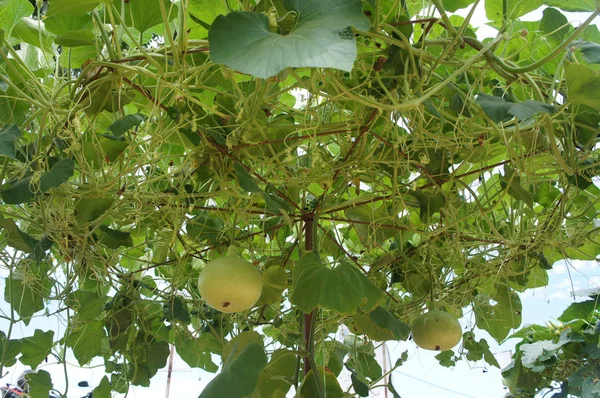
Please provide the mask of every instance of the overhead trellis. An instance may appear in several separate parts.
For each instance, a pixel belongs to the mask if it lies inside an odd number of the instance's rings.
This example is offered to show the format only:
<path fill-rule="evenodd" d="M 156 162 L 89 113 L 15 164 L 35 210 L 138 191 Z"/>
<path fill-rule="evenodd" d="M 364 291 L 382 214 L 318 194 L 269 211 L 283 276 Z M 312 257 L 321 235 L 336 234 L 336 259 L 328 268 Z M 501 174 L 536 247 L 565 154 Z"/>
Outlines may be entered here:
<path fill-rule="evenodd" d="M 1 315 L 11 326 L 0 335 L 3 346 L 0 370 L 19 361 L 35 368 L 42 360 L 25 349 L 28 343 L 64 362 L 71 352 L 82 366 L 103 358 L 108 377 L 96 390 L 98 395 L 127 391 L 129 384 L 145 386 L 167 362 L 170 344 L 188 365 L 216 372 L 211 354 L 221 354 L 225 369 L 200 396 L 266 396 L 304 383 L 304 390 L 340 397 L 335 379 L 325 375 L 326 385 L 317 383 L 314 374 L 324 366 L 339 376 L 345 363 L 359 395 L 385 378 L 374 359 L 374 342 L 408 339 L 408 324 L 430 304 L 460 317 L 464 309 L 473 309 L 475 325 L 500 342 L 522 323 L 519 292 L 547 285 L 547 270 L 560 259 L 594 260 L 600 252 L 597 226 L 600 192 L 594 180 L 598 173 L 600 32 L 592 22 L 599 12 L 594 2 L 583 0 L 569 2 L 485 2 L 484 9 L 498 36 L 480 41 L 471 20 L 479 1 L 303 0 L 217 0 L 53 1 L 35 9 L 27 0 L 2 0 L 0 22 L 0 122 L 2 263 L 6 276 L 4 298 L 12 311 Z M 197 289 L 198 275 L 206 261 L 223 255 L 232 243 L 263 273 L 263 294 L 254 309 L 226 316 L 205 305 Z M 67 328 L 62 335 L 40 330 L 21 340 L 11 335 L 14 326 L 46 313 L 58 315 Z M 485 342 L 470 341 L 454 354 L 498 365 Z M 578 26 L 571 26 L 561 11 L 590 11 Z M 518 17 L 547 4 L 540 22 L 522 22 Z M 330 336 L 344 324 L 356 339 L 335 342 Z M 468 7 L 467 18 L 446 13 Z"/>

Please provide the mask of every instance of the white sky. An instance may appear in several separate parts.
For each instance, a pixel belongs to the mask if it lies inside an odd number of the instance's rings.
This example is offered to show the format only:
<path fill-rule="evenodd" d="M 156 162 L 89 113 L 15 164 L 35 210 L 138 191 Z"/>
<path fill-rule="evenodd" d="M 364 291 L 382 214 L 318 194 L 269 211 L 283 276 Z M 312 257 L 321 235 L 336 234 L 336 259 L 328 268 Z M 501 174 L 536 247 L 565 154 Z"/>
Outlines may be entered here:
<path fill-rule="evenodd" d="M 437 353 L 419 349 L 411 342 L 388 342 L 387 346 L 390 354 L 389 363 L 393 364 L 403 351 L 408 350 L 409 361 L 392 373 L 392 381 L 402 398 L 446 397 L 503 398 L 507 391 L 503 387 L 500 371 L 483 363 L 474 364 L 461 361 L 452 369 L 441 367 L 434 357 Z M 569 265 L 559 262 L 549 273 L 549 287 L 531 290 L 521 295 L 523 306 L 523 324 L 542 323 L 557 318 L 567 306 L 573 302 L 571 295 L 571 282 L 576 290 L 600 287 L 600 269 L 595 262 L 574 261 Z M 197 369 L 191 369 L 176 355 L 170 390 L 170 397 L 197 397 L 213 375 Z M 69 378 L 69 398 L 78 398 L 86 394 L 91 389 L 77 387 L 77 382 L 87 380 L 93 388 L 104 377 L 102 361 L 97 359 L 95 363 L 97 367 L 79 368 L 71 356 L 72 366 L 67 366 Z M 127 396 L 143 398 L 165 398 L 167 373 L 165 367 L 152 380 L 150 388 L 133 387 Z M 32 335 L 36 328 L 44 330 L 54 329 L 58 336 L 62 335 L 62 325 L 48 318 L 37 316 L 27 328 L 19 324 L 13 331 L 13 339 Z M 510 340 L 499 347 L 485 331 L 476 330 L 476 336 L 487 340 L 501 365 L 506 366 L 510 361 L 511 352 L 517 340 Z M 495 31 L 485 25 L 485 14 L 482 1 L 472 20 L 472 24 L 480 27 L 478 34 L 480 38 L 495 35 Z M 41 365 L 39 369 L 44 369 L 51 373 L 55 388 L 64 389 L 64 366 L 50 363 Z M 18 363 L 1 382 L 14 382 L 24 367 Z M 582 21 L 590 14 L 582 13 L 564 13 L 570 21 Z M 539 20 L 542 14 L 540 9 L 525 16 L 523 20 Z M 381 389 L 372 392 L 372 397 L 391 397 L 391 393 L 386 393 Z M 460 321 L 465 325 L 474 325 L 473 316 L 468 315 Z M 0 319 L 0 330 L 5 330 L 9 327 L 6 321 Z M 0 311 L 9 311 L 8 305 L 0 300 Z M 349 375 L 341 378 L 343 386 L 350 385 Z M 4 290 L 4 275 L 0 274 L 0 291 Z M 465 16 L 467 10 L 459 10 L 458 14 Z M 383 359 L 379 351 L 380 365 Z M 294 396 L 292 391 L 288 396 Z"/>

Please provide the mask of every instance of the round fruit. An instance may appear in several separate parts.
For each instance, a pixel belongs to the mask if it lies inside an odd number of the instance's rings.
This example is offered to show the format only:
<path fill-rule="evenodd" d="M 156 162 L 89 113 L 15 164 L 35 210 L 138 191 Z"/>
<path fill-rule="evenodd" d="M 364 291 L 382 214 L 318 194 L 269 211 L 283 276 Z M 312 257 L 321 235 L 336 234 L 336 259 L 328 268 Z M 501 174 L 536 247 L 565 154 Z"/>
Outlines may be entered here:
<path fill-rule="evenodd" d="M 421 348 L 430 350 L 443 351 L 451 349 L 460 342 L 462 335 L 461 325 L 454 316 L 446 312 L 438 310 L 430 310 L 430 311 L 417 317 L 412 324 L 412 336 L 415 343 Z"/>
<path fill-rule="evenodd" d="M 262 281 L 259 271 L 247 261 L 238 256 L 234 247 L 230 246 L 227 255 L 213 260 L 206 264 L 200 274 L 198 282 L 199 292 L 208 305 L 222 312 L 229 313 L 237 312 L 246 310 L 250 308 L 256 303 L 260 296 L 262 291 Z"/>

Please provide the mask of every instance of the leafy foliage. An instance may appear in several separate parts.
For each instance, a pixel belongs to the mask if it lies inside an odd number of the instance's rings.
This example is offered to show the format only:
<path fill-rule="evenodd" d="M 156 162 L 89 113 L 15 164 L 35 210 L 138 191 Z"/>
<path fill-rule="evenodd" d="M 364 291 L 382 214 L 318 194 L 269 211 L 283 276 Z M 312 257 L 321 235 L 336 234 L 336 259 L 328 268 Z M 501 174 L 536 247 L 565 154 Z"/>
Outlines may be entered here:
<path fill-rule="evenodd" d="M 597 229 L 600 102 L 600 32 L 591 22 L 599 13 L 593 0 L 484 1 L 485 13 L 498 35 L 479 41 L 470 18 L 447 13 L 477 5 L 472 0 L 392 1 L 347 0 L 177 1 L 52 0 L 34 19 L 30 1 L 0 0 L 0 132 L 1 188 L 0 246 L 6 278 L 2 297 L 12 310 L 6 321 L 16 326 L 51 313 L 67 322 L 60 333 L 38 329 L 29 338 L 15 339 L 9 327 L 0 333 L 0 372 L 17 361 L 36 368 L 46 355 L 74 356 L 79 364 L 103 363 L 107 375 L 94 394 L 127 393 L 130 385 L 146 385 L 166 363 L 173 347 L 188 365 L 217 373 L 215 358 L 221 356 L 222 368 L 200 396 L 283 396 L 293 388 L 299 396 L 344 396 L 336 377 L 349 371 L 354 393 L 364 397 L 386 377 L 374 357 L 375 342 L 408 339 L 410 323 L 429 305 L 457 315 L 472 307 L 476 325 L 500 342 L 521 326 L 520 292 L 547 284 L 547 271 L 560 259 L 595 260 L 600 253 Z M 533 394 L 558 380 L 569 394 L 590 396 L 596 392 L 596 306 L 586 301 L 565 311 L 558 335 L 541 326 L 526 328 L 512 335 L 524 339 L 504 377 L 513 394 Z M 204 265 L 233 245 L 262 272 L 264 289 L 257 304 L 245 313 L 223 315 L 207 306 L 198 293 L 197 280 Z M 443 367 L 462 359 L 498 366 L 487 341 L 467 331 L 461 348 L 437 355 Z M 47 395 L 53 381 L 41 369 L 31 379 L 37 394 Z M 570 25 L 563 11 L 590 11 L 577 27 Z M 547 4 L 540 21 L 520 21 L 520 16 Z M 400 387 L 387 383 L 390 393 L 400 397 Z"/>
<path fill-rule="evenodd" d="M 533 397 L 539 392 L 549 393 L 555 391 L 554 396 L 593 397 L 598 393 L 595 386 L 600 369 L 600 352 L 597 344 L 600 331 L 598 320 L 597 299 L 574 303 L 559 317 L 562 322 L 558 324 L 548 322 L 545 326 L 533 325 L 510 337 L 520 337 L 512 364 L 503 371 L 505 382 L 514 396 Z"/>

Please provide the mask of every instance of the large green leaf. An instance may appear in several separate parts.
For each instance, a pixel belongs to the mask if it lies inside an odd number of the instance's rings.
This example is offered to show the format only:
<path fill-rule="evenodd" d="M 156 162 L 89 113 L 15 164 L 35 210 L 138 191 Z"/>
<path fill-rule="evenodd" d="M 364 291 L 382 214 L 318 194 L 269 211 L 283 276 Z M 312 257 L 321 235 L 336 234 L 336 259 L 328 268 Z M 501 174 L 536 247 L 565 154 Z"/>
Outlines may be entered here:
<path fill-rule="evenodd" d="M 64 14 L 69 15 L 82 15 L 87 13 L 92 10 L 96 7 L 101 4 L 110 4 L 113 0 L 80 0 L 76 1 L 70 0 L 53 0 L 50 4 L 46 15 L 49 17 L 56 15 Z"/>
<path fill-rule="evenodd" d="M 252 394 L 256 387 L 261 370 L 267 365 L 267 357 L 262 346 L 253 342 L 243 347 L 239 353 L 233 360 L 226 363 L 223 369 L 204 389 L 198 398 L 219 398 L 223 397 L 238 398 L 242 398 Z"/>
<path fill-rule="evenodd" d="M 289 206 L 284 200 L 263 190 L 256 184 L 251 175 L 246 170 L 242 164 L 235 162 L 234 168 L 238 182 L 241 188 L 252 193 L 257 193 L 261 195 L 265 202 L 266 209 L 278 215 L 280 210 L 288 210 Z"/>
<path fill-rule="evenodd" d="M 111 398 L 111 387 L 110 382 L 107 376 L 104 376 L 99 384 L 94 389 L 92 394 L 94 398 Z"/>
<path fill-rule="evenodd" d="M 322 391 L 324 397 L 331 398 L 344 398 L 344 393 L 334 373 L 320 366 L 317 370 L 317 378 L 315 375 L 315 371 L 312 369 L 307 373 L 303 380 L 297 395 L 295 396 L 298 398 L 315 398 L 320 396 L 319 391 Z"/>
<path fill-rule="evenodd" d="M 89 46 L 94 44 L 96 40 L 96 36 L 93 32 L 86 30 L 78 30 L 74 31 L 68 32 L 59 36 L 55 40 L 56 44 L 66 48 L 70 47 Z"/>
<path fill-rule="evenodd" d="M 133 239 L 130 232 L 125 232 L 113 229 L 104 225 L 100 225 L 100 238 L 99 242 L 112 249 L 117 249 L 122 246 L 127 247 L 133 247 Z"/>
<path fill-rule="evenodd" d="M 569 32 L 569 24 L 567 18 L 559 11 L 553 8 L 546 8 L 543 12 L 543 16 L 540 22 L 540 30 L 546 33 L 550 39 L 559 44 L 563 42 L 565 37 Z"/>
<path fill-rule="evenodd" d="M 11 305 L 11 306 L 23 320 L 25 324 L 29 323 L 33 314 L 44 309 L 45 307 L 42 292 L 39 291 L 38 287 L 26 282 L 21 275 L 14 273 L 12 278 L 6 279 L 6 284 L 4 292 L 4 300 Z"/>
<path fill-rule="evenodd" d="M 92 17 L 88 14 L 74 16 L 76 15 L 57 14 L 44 19 L 46 30 L 58 36 L 74 31 L 89 30 L 90 32 L 94 28 Z M 55 4 L 54 0 L 51 4 Z"/>
<path fill-rule="evenodd" d="M 467 359 L 471 361 L 477 361 L 483 358 L 487 363 L 500 369 L 500 366 L 490 349 L 489 345 L 485 339 L 481 339 L 477 341 L 473 332 L 465 332 L 463 335 L 463 348 L 468 351 L 467 354 Z"/>
<path fill-rule="evenodd" d="M 35 369 L 40 364 L 44 361 L 49 354 L 53 346 L 54 331 L 50 330 L 45 332 L 39 329 L 36 329 L 33 336 L 20 339 L 22 344 L 21 351 L 22 354 L 19 360 L 23 364 Z"/>
<path fill-rule="evenodd" d="M 107 296 L 102 295 L 95 291 L 77 290 L 68 295 L 65 303 L 71 308 L 76 311 L 78 320 L 83 321 L 92 321 L 98 319 L 104 308 L 104 306 L 108 300 Z"/>
<path fill-rule="evenodd" d="M 394 317 L 391 313 L 381 306 L 377 306 L 374 310 L 367 314 L 359 310 L 353 317 L 353 321 L 359 332 L 366 335 L 371 339 L 376 341 L 397 340 L 406 340 L 410 334 L 410 327 Z"/>
<path fill-rule="evenodd" d="M 126 22 L 127 26 L 130 26 L 142 33 L 159 24 L 172 21 L 178 14 L 178 7 L 174 5 L 171 1 L 165 0 L 137 0 L 133 1 L 129 1 L 124 3 Z M 164 21 L 161 10 L 161 6 L 158 2 L 163 2 L 167 15 L 167 21 Z M 114 1 L 115 2 L 119 10 L 121 6 L 121 0 Z"/>
<path fill-rule="evenodd" d="M 579 0 L 575 1 L 567 0 L 544 0 L 543 3 L 549 6 L 557 7 L 565 11 L 586 11 L 591 12 L 595 11 L 597 7 L 597 3 L 593 0 Z"/>
<path fill-rule="evenodd" d="M 210 52 L 213 62 L 224 64 L 240 72 L 263 78 L 268 78 L 275 75 L 287 67 L 306 67 L 333 68 L 351 71 L 357 53 L 355 40 L 350 26 L 362 30 L 369 30 L 369 21 L 363 14 L 360 0 L 285 0 L 284 4 L 288 11 L 296 12 L 296 23 L 293 29 L 285 35 L 273 32 L 269 29 L 269 18 L 263 14 L 248 12 L 233 12 L 225 16 L 220 16 L 215 19 L 209 31 Z"/>
<path fill-rule="evenodd" d="M 287 272 L 280 266 L 275 265 L 266 269 L 262 274 L 262 278 L 263 286 L 260 298 L 259 297 L 258 305 L 265 304 L 273 304 L 281 301 L 283 292 L 286 288 L 287 282 Z"/>
<path fill-rule="evenodd" d="M 14 159 L 16 158 L 15 145 L 15 141 L 21 137 L 21 133 L 19 129 L 16 125 L 4 125 L 0 130 L 0 155 L 9 157 Z"/>
<path fill-rule="evenodd" d="M 35 239 L 29 235 L 19 229 L 14 220 L 10 219 L 6 219 L 0 216 L 0 227 L 6 232 L 8 245 L 14 249 L 22 251 L 26 253 L 32 253 L 40 242 Z"/>
<path fill-rule="evenodd" d="M 469 5 L 473 3 L 473 0 L 443 0 L 442 4 L 443 4 L 445 10 L 451 12 L 455 12 L 456 10 L 468 7 Z"/>
<path fill-rule="evenodd" d="M 499 284 L 488 290 L 482 290 L 475 299 L 474 304 L 476 323 L 478 328 L 488 331 L 493 338 L 500 342 L 506 338 L 511 329 L 515 329 L 520 326 L 522 317 L 521 312 L 522 308 L 520 299 L 517 293 L 504 284 Z"/>
<path fill-rule="evenodd" d="M 48 171 L 42 174 L 37 183 L 33 183 L 31 176 L 27 177 L 13 185 L 13 186 L 0 192 L 1 196 L 5 203 L 10 204 L 19 204 L 28 202 L 34 199 L 37 193 L 46 193 L 49 189 L 58 187 L 74 175 L 74 162 L 70 159 L 61 159 Z"/>
<path fill-rule="evenodd" d="M 211 352 L 210 347 L 206 344 L 204 336 L 194 337 L 187 333 L 178 333 L 175 337 L 175 345 L 178 355 L 191 367 L 201 368 L 209 372 L 213 373 L 218 370 L 218 366 L 212 362 Z"/>
<path fill-rule="evenodd" d="M 76 220 L 81 225 L 94 220 L 103 215 L 113 204 L 115 200 L 114 198 L 106 197 L 84 197 L 76 201 L 75 208 Z"/>
<path fill-rule="evenodd" d="M 30 17 L 33 13 L 34 9 L 30 2 L 26 0 L 2 0 L 0 3 L 0 8 L 2 11 L 0 14 L 0 29 L 3 29 L 7 38 L 11 37 L 11 34 L 13 29 L 23 17 Z"/>
<path fill-rule="evenodd" d="M 103 355 L 103 353 L 109 352 L 109 348 L 108 339 L 102 321 L 98 320 L 81 322 L 76 329 L 72 330 L 68 337 L 67 344 L 72 350 L 80 366 L 88 364 L 94 357 Z"/>
<path fill-rule="evenodd" d="M 582 64 L 571 63 L 567 63 L 565 67 L 565 76 L 568 90 L 568 94 L 567 98 L 570 103 L 586 105 L 600 112 L 600 77 L 596 71 Z"/>
<path fill-rule="evenodd" d="M 382 295 L 381 290 L 377 287 L 354 266 L 346 262 L 342 262 L 334 268 L 329 268 L 321 264 L 319 256 L 313 252 L 308 252 L 299 259 L 293 271 L 293 290 L 290 301 L 300 309 L 307 313 L 318 307 L 323 307 L 344 314 L 353 315 L 359 308 L 363 311 L 369 311 L 375 308 Z"/>
<path fill-rule="evenodd" d="M 29 394 L 31 398 L 45 398 L 49 396 L 49 393 L 53 386 L 52 380 L 50 375 L 47 371 L 43 370 L 39 370 L 35 373 L 30 373 L 26 375 L 26 379 L 29 386 Z"/>
<path fill-rule="evenodd" d="M 284 397 L 291 388 L 296 368 L 296 361 L 297 355 L 291 351 L 285 350 L 278 350 L 273 353 L 269 362 L 260 372 L 257 385 L 255 390 L 250 398 L 275 397 Z"/>
<path fill-rule="evenodd" d="M 542 375 L 525 368 L 521 362 L 521 358 L 517 357 L 513 362 L 502 370 L 502 376 L 506 385 L 512 394 L 526 393 L 534 393 L 538 384 L 542 381 Z"/>
<path fill-rule="evenodd" d="M 133 114 L 127 115 L 115 121 L 109 126 L 109 130 L 112 132 L 115 137 L 119 137 L 130 129 L 139 125 L 146 120 L 146 116 L 140 113 Z"/>
<path fill-rule="evenodd" d="M 16 357 L 20 354 L 22 345 L 21 340 L 17 340 L 13 339 L 8 340 L 6 334 L 2 331 L 0 331 L 0 361 L 4 366 L 9 367 L 13 366 L 17 361 Z"/>
<path fill-rule="evenodd" d="M 191 16 L 189 37 L 195 39 L 207 39 L 209 27 L 218 16 L 227 14 L 231 6 L 232 1 L 214 0 L 189 0 L 187 11 Z"/>
<path fill-rule="evenodd" d="M 567 322 L 578 319 L 588 320 L 598 304 L 596 300 L 588 300 L 583 302 L 573 303 L 563 311 L 563 313 L 557 318 L 562 322 Z"/>
<path fill-rule="evenodd" d="M 503 18 L 510 20 L 516 19 L 521 16 L 526 14 L 531 11 L 535 10 L 543 4 L 543 0 L 531 0 L 527 1 L 513 0 L 506 0 L 507 14 L 505 15 L 503 11 L 503 1 L 487 0 L 485 3 L 486 16 L 488 20 L 493 21 L 492 26 L 499 27 L 502 23 Z"/>
<path fill-rule="evenodd" d="M 398 218 L 390 212 L 386 205 L 367 204 L 360 206 L 352 207 L 345 210 L 345 214 L 355 230 L 362 244 L 366 246 L 382 245 L 385 241 L 393 236 L 397 231 L 393 228 Z M 353 224 L 352 221 L 358 221 Z M 392 227 L 382 226 L 388 225 Z"/>
<path fill-rule="evenodd" d="M 505 121 L 513 116 L 521 120 L 527 119 L 539 113 L 546 113 L 551 114 L 555 112 L 555 107 L 552 105 L 546 104 L 542 102 L 531 100 L 527 100 L 522 103 L 517 103 L 506 101 L 504 98 L 492 96 L 484 94 L 477 94 L 476 103 L 480 106 L 489 118 L 493 121 L 497 123 Z"/>

